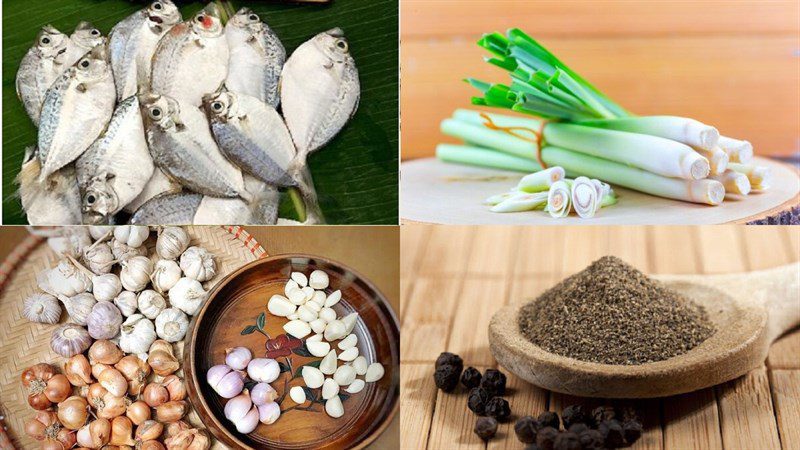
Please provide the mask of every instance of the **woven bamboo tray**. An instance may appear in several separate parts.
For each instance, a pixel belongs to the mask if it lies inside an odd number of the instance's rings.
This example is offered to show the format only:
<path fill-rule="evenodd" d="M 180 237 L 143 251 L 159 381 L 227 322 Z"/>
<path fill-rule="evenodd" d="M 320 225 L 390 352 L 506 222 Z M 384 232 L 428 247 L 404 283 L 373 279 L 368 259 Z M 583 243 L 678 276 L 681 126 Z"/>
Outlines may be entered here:
<path fill-rule="evenodd" d="M 35 278 L 37 273 L 56 264 L 57 256 L 42 240 L 31 236 L 14 251 L 0 269 L 0 324 L 0 410 L 6 418 L 7 432 L 16 449 L 38 448 L 38 443 L 24 433 L 24 422 L 34 415 L 34 410 L 29 407 L 19 377 L 24 368 L 40 362 L 47 362 L 61 369 L 65 360 L 50 349 L 49 344 L 52 331 L 57 325 L 31 323 L 21 315 L 23 300 L 38 289 Z M 266 255 L 265 251 L 242 227 L 188 227 L 187 231 L 191 237 L 191 245 L 201 245 L 214 254 L 218 269 L 216 277 L 203 285 L 208 288 L 229 273 L 244 264 Z M 192 411 L 186 418 L 192 425 L 204 428 L 196 412 Z M 183 343 L 176 344 L 176 355 L 182 361 Z M 146 243 L 150 249 L 149 255 L 154 252 L 155 239 L 151 237 Z M 223 444 L 215 442 L 212 449 L 226 449 Z M 64 311 L 61 323 L 67 322 L 68 316 Z M 177 375 L 183 376 L 180 370 Z"/>

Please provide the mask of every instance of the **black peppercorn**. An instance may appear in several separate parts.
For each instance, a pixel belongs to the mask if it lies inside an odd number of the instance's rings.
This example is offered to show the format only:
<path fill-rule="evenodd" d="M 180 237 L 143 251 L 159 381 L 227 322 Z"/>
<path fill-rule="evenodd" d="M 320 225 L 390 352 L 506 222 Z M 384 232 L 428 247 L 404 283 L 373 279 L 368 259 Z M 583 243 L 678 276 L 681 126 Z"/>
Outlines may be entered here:
<path fill-rule="evenodd" d="M 537 421 L 531 416 L 525 416 L 516 421 L 514 429 L 517 437 L 522 443 L 530 444 L 535 442 L 537 431 L 539 427 Z"/>
<path fill-rule="evenodd" d="M 475 413 L 479 415 L 484 415 L 485 413 L 486 404 L 488 403 L 491 397 L 486 390 L 480 387 L 478 387 L 470 390 L 467 404 L 469 409 Z"/>
<path fill-rule="evenodd" d="M 559 417 L 555 412 L 549 411 L 545 411 L 538 416 L 538 421 L 541 425 L 541 427 L 551 427 L 558 430 L 560 426 L 560 421 Z"/>
<path fill-rule="evenodd" d="M 479 417 L 476 422 L 474 429 L 474 432 L 482 439 L 486 441 L 494 437 L 497 431 L 498 423 L 496 419 L 492 417 Z"/>
<path fill-rule="evenodd" d="M 591 414 L 592 420 L 592 425 L 596 427 L 601 423 L 606 420 L 611 420 L 617 418 L 616 409 L 612 406 L 598 406 L 592 410 Z"/>
<path fill-rule="evenodd" d="M 582 446 L 579 439 L 578 435 L 574 433 L 569 431 L 565 431 L 558 434 L 554 442 L 553 450 L 582 450 Z"/>
<path fill-rule="evenodd" d="M 482 377 L 479 371 L 473 367 L 469 367 L 461 374 L 461 382 L 465 387 L 469 389 L 477 387 L 480 385 L 481 379 Z"/>
<path fill-rule="evenodd" d="M 622 423 L 627 422 L 633 420 L 639 421 L 638 414 L 636 410 L 631 406 L 624 406 L 618 411 L 616 419 Z"/>
<path fill-rule="evenodd" d="M 458 368 L 459 374 L 463 369 L 463 361 L 461 357 L 455 354 L 448 352 L 444 352 L 440 354 L 435 363 L 435 368 L 437 369 L 444 365 L 448 365 L 453 366 Z"/>
<path fill-rule="evenodd" d="M 571 425 L 567 430 L 578 435 L 590 429 L 589 426 L 583 423 L 576 423 Z"/>
<path fill-rule="evenodd" d="M 590 429 L 579 434 L 579 439 L 582 445 L 584 450 L 599 450 L 604 448 L 604 438 L 602 434 L 597 430 Z"/>
<path fill-rule="evenodd" d="M 460 374 L 460 370 L 453 366 L 449 365 L 443 365 L 435 370 L 434 375 L 434 380 L 437 387 L 446 392 L 450 392 L 454 390 L 458 383 Z"/>
<path fill-rule="evenodd" d="M 624 423 L 623 428 L 623 435 L 626 442 L 628 445 L 635 443 L 642 435 L 643 431 L 643 427 L 641 423 L 634 419 L 628 421 Z"/>
<path fill-rule="evenodd" d="M 486 415 L 496 418 L 499 421 L 505 421 L 510 417 L 511 413 L 510 407 L 507 401 L 500 397 L 492 397 L 486 405 L 485 412 Z"/>
<path fill-rule="evenodd" d="M 604 445 L 609 448 L 618 448 L 623 446 L 623 432 L 622 427 L 617 420 L 612 419 L 612 420 L 603 421 L 598 427 L 598 431 L 603 435 L 604 441 Z"/>
<path fill-rule="evenodd" d="M 506 376 L 498 370 L 492 369 L 487 369 L 484 374 L 480 382 L 480 386 L 487 390 L 492 395 L 497 396 L 501 396 L 505 394 L 506 384 Z"/>
<path fill-rule="evenodd" d="M 569 429 L 570 426 L 577 423 L 586 423 L 587 418 L 581 405 L 571 405 L 564 408 L 561 416 L 565 429 Z"/>
<path fill-rule="evenodd" d="M 536 445 L 542 450 L 553 450 L 554 443 L 556 438 L 558 434 L 558 430 L 552 427 L 548 426 L 541 429 L 537 432 Z"/>

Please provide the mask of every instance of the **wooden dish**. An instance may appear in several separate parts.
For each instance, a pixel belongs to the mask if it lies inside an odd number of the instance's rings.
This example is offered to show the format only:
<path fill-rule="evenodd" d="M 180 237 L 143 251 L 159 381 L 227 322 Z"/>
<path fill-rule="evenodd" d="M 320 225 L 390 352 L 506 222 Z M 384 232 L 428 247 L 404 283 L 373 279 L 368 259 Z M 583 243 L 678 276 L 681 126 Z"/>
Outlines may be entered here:
<path fill-rule="evenodd" d="M 344 265 L 321 257 L 305 255 L 277 255 L 252 262 L 231 273 L 213 288 L 205 305 L 196 316 L 185 340 L 184 367 L 189 398 L 208 428 L 218 440 L 233 448 L 264 449 L 323 449 L 364 448 L 388 426 L 399 407 L 399 327 L 397 319 L 382 294 L 370 282 Z M 206 381 L 206 373 L 210 367 L 224 363 L 225 349 L 237 346 L 249 347 L 255 357 L 265 357 L 268 336 L 274 340 L 285 333 L 282 327 L 288 319 L 271 315 L 266 308 L 268 299 L 275 294 L 283 295 L 286 282 L 293 271 L 309 274 L 317 268 L 329 273 L 330 284 L 326 291 L 341 290 L 343 299 L 334 307 L 339 318 L 354 311 L 360 315 L 353 331 L 357 336 L 359 352 L 370 362 L 381 362 L 386 373 L 379 381 L 367 384 L 362 391 L 343 400 L 345 415 L 335 420 L 326 414 L 322 403 L 311 403 L 311 410 L 301 409 L 286 395 L 281 405 L 282 414 L 278 421 L 270 425 L 259 424 L 255 431 L 246 435 L 237 432 L 232 423 L 225 419 L 223 411 L 225 400 L 215 393 Z M 281 396 L 291 387 L 304 385 L 301 377 L 286 381 L 302 365 L 322 358 L 302 356 L 302 349 L 293 349 L 289 356 L 274 357 L 285 366 L 291 366 L 291 372 L 283 373 L 272 385 Z M 262 332 L 249 326 L 257 327 L 262 312 L 264 316 Z"/>

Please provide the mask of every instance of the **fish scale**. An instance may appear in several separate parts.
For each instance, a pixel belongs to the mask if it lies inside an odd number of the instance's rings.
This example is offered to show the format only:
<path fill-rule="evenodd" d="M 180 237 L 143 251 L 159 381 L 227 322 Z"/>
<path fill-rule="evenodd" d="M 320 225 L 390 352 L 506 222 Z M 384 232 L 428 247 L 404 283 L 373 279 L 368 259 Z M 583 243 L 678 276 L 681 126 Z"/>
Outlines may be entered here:
<path fill-rule="evenodd" d="M 182 193 L 169 193 L 161 194 L 149 200 L 140 207 L 133 215 L 130 220 L 130 224 L 156 225 L 192 224 L 195 213 L 203 198 L 202 194 L 181 192 Z"/>
<path fill-rule="evenodd" d="M 40 115 L 46 92 L 64 71 L 68 67 L 65 63 L 65 55 L 69 40 L 67 36 L 50 26 L 44 26 L 37 36 L 37 44 L 27 51 L 21 62 L 17 73 L 15 86 L 18 96 L 22 102 L 26 112 L 36 126 L 38 126 Z M 48 39 L 48 44 L 44 44 L 40 41 L 44 38 Z"/>

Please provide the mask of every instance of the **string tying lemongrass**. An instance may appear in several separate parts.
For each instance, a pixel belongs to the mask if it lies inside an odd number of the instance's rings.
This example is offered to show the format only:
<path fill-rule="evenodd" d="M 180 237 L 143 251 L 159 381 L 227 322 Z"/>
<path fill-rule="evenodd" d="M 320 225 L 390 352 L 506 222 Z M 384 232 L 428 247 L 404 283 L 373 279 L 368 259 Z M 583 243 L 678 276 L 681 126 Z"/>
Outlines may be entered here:
<path fill-rule="evenodd" d="M 548 193 L 546 211 L 554 218 L 562 218 L 568 216 L 571 208 L 571 191 L 570 186 L 565 180 L 560 180 L 552 184 Z"/>
<path fill-rule="evenodd" d="M 710 164 L 710 175 L 718 175 L 724 173 L 729 163 L 729 155 L 718 146 L 711 150 L 707 150 L 699 148 L 695 148 L 695 150 L 698 154 L 707 159 Z"/>
<path fill-rule="evenodd" d="M 491 208 L 490 211 L 500 213 L 513 212 L 530 211 L 536 209 L 540 209 L 548 203 L 549 193 L 547 192 L 528 193 L 522 192 L 518 192 L 502 201 Z"/>
<path fill-rule="evenodd" d="M 576 178 L 573 182 L 571 195 L 572 207 L 579 216 L 583 218 L 590 218 L 594 216 L 596 211 L 599 209 L 600 199 L 596 185 L 589 178 L 581 176 Z"/>
<path fill-rule="evenodd" d="M 693 119 L 674 116 L 645 116 L 643 117 L 625 117 L 607 120 L 593 120 L 581 122 L 579 124 L 595 127 L 657 136 L 675 141 L 691 146 L 709 150 L 713 149 L 718 143 L 720 136 L 716 128 Z"/>
<path fill-rule="evenodd" d="M 517 188 L 521 191 L 529 193 L 534 193 L 548 190 L 554 182 L 564 179 L 565 175 L 565 172 L 563 168 L 556 166 L 557 167 L 552 167 L 524 176 L 518 183 Z"/>
<path fill-rule="evenodd" d="M 753 156 L 753 148 L 750 142 L 743 140 L 739 140 L 723 136 L 720 136 L 718 146 L 729 155 L 730 162 L 746 164 L 751 163 Z"/>
<path fill-rule="evenodd" d="M 759 191 L 768 189 L 771 184 L 772 173 L 770 167 L 746 164 L 734 163 L 730 163 L 729 168 L 734 171 L 746 175 L 751 185 L 751 189 Z"/>
<path fill-rule="evenodd" d="M 721 182 L 725 188 L 726 192 L 742 195 L 748 195 L 751 190 L 751 185 L 749 179 L 745 174 L 737 172 L 733 170 L 726 170 L 723 174 L 710 176 L 710 178 Z"/>

